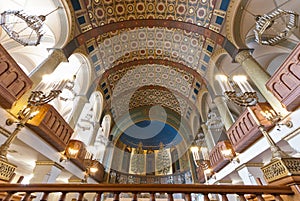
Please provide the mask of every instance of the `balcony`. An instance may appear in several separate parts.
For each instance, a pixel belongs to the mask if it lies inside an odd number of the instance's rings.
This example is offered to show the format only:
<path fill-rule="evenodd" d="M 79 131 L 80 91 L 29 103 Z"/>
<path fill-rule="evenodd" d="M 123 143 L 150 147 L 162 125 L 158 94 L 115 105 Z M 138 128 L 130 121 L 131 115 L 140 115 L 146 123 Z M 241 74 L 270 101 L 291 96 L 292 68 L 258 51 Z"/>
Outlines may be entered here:
<path fill-rule="evenodd" d="M 211 169 L 212 168 L 214 172 L 217 172 L 225 166 L 230 162 L 230 159 L 226 158 L 222 153 L 222 150 L 232 150 L 232 153 L 234 153 L 232 145 L 231 144 L 229 141 L 219 141 L 216 146 L 210 151 L 209 157 L 211 165 Z M 234 156 L 236 154 L 233 154 L 233 155 Z"/>
<path fill-rule="evenodd" d="M 300 42 L 298 45 L 284 62 L 278 69 L 266 84 L 266 86 L 283 105 L 289 111 L 294 111 L 299 106 L 300 102 Z"/>
<path fill-rule="evenodd" d="M 73 132 L 73 130 L 69 125 L 57 111 L 52 105 L 46 104 L 42 106 L 38 113 L 33 119 L 28 121 L 27 126 L 34 131 L 47 142 L 50 144 L 59 151 L 64 151 L 66 147 Z"/>
<path fill-rule="evenodd" d="M 274 126 L 274 125 L 263 117 L 260 113 L 263 109 L 264 108 L 270 108 L 270 105 L 267 103 L 258 103 L 257 105 L 250 107 L 243 112 L 235 122 L 228 130 L 226 133 L 232 145 L 235 152 L 239 153 L 243 151 L 253 144 L 255 141 L 259 139 L 262 135 L 261 131 L 259 129 L 259 124 L 264 125 L 266 129 L 267 130 L 268 130 Z M 255 115 L 256 115 L 255 119 L 249 110 L 252 110 Z"/>
<path fill-rule="evenodd" d="M 0 43 L 0 105 L 5 109 L 10 109 L 16 100 L 17 100 L 28 90 L 32 87 L 33 83 L 30 79 L 23 71 L 14 60 L 3 47 Z"/>

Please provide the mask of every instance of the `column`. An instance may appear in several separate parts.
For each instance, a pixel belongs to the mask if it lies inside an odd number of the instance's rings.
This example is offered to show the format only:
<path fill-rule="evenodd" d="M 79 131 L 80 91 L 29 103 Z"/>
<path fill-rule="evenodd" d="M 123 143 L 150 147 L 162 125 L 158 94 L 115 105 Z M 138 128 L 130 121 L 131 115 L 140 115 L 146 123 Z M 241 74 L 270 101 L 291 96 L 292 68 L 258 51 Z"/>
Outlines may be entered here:
<path fill-rule="evenodd" d="M 201 124 L 201 127 L 203 132 L 205 136 L 206 143 L 208 150 L 212 150 L 216 143 L 215 142 L 213 137 L 212 136 L 211 132 L 209 132 L 208 127 L 206 124 Z"/>
<path fill-rule="evenodd" d="M 242 65 L 243 68 L 260 92 L 264 97 L 270 104 L 276 112 L 279 112 L 284 116 L 288 114 L 287 110 L 283 107 L 282 106 L 279 100 L 267 89 L 265 85 L 266 83 L 270 78 L 270 76 L 260 65 L 250 54 L 248 50 L 243 50 L 236 55 L 235 60 Z"/>
<path fill-rule="evenodd" d="M 43 75 L 47 74 L 51 74 L 61 62 L 67 62 L 67 59 L 62 50 L 58 49 L 53 49 L 53 52 L 49 55 L 47 59 L 40 64 L 35 70 L 31 72 L 29 76 L 30 78 L 33 82 L 32 90 L 41 82 Z M 27 101 L 31 93 L 31 90 L 29 90 L 21 97 L 11 109 L 11 113 L 17 115 L 17 113 L 25 106 L 23 105 L 27 105 Z"/>
<path fill-rule="evenodd" d="M 261 163 L 248 163 L 244 164 L 237 169 L 237 171 L 239 175 L 243 181 L 244 185 L 257 185 L 266 184 L 266 182 L 264 180 L 264 176 L 262 171 L 261 168 L 264 165 Z M 259 183 L 260 180 L 263 183 Z"/>
<path fill-rule="evenodd" d="M 234 122 L 235 121 L 226 103 L 226 100 L 224 96 L 217 96 L 214 98 L 214 102 L 218 110 L 221 117 L 221 118 L 226 130 L 228 130 Z"/>
<path fill-rule="evenodd" d="M 33 171 L 34 175 L 32 179 L 30 181 L 31 185 L 33 183 L 55 183 L 57 178 L 61 173 L 63 168 L 62 166 L 52 161 L 36 161 L 36 165 Z M 41 193 L 37 193 L 36 196 L 36 200 L 40 200 L 41 199 L 43 194 Z M 51 200 L 50 197 L 49 200 Z"/>

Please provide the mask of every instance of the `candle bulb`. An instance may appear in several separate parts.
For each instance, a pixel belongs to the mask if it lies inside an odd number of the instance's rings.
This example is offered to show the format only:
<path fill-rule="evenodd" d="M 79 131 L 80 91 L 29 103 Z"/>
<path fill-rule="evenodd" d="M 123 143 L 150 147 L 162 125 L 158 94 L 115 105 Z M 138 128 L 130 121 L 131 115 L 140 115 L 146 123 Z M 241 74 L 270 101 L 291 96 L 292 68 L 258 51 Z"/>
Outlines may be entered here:
<path fill-rule="evenodd" d="M 201 149 L 202 155 L 204 160 L 209 160 L 209 157 L 208 148 L 204 147 L 201 147 Z"/>

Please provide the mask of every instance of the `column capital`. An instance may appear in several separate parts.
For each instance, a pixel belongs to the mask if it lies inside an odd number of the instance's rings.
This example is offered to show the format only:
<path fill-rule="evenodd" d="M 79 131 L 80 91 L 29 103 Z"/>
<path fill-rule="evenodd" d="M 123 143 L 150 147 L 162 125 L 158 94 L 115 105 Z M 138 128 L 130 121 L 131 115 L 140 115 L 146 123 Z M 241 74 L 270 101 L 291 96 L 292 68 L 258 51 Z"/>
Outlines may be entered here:
<path fill-rule="evenodd" d="M 53 52 L 49 55 L 53 58 L 56 59 L 59 63 L 62 62 L 68 62 L 68 60 L 62 49 L 54 48 L 49 48 L 46 50 L 51 51 Z"/>
<path fill-rule="evenodd" d="M 244 50 L 242 50 L 236 54 L 235 59 L 235 61 L 241 64 L 247 59 L 250 58 L 252 58 L 251 53 L 252 52 L 248 49 Z"/>

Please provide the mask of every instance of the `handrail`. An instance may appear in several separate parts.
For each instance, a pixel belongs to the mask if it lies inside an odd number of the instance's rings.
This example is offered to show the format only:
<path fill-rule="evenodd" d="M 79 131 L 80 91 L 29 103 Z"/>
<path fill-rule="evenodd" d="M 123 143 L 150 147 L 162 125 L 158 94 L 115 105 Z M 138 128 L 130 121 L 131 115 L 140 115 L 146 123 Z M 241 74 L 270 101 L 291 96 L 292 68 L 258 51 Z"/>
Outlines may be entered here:
<path fill-rule="evenodd" d="M 60 200 L 64 200 L 67 193 L 73 193 L 77 192 L 79 195 L 83 195 L 85 193 L 95 193 L 100 196 L 103 193 L 114 193 L 115 197 L 122 193 L 130 192 L 134 194 L 143 193 L 149 193 L 152 195 L 155 193 L 166 193 L 170 196 L 174 193 L 183 193 L 188 196 L 192 193 L 196 193 L 203 194 L 205 197 L 209 194 L 219 194 L 223 196 L 221 197 L 226 197 L 227 194 L 234 194 L 240 196 L 241 200 L 245 200 L 245 195 L 250 194 L 259 197 L 266 194 L 268 195 L 272 195 L 277 198 L 281 195 L 293 195 L 294 193 L 290 187 L 282 185 L 267 185 L 263 186 L 249 185 L 216 185 L 194 184 L 25 184 L 27 185 L 19 184 L 0 184 L 0 192 L 5 192 L 9 195 L 2 200 L 9 200 L 9 197 L 18 192 L 25 192 L 25 197 L 30 197 L 31 193 L 43 192 L 44 194 L 42 200 L 47 200 L 48 195 L 51 193 L 58 192 L 62 193 Z"/>

